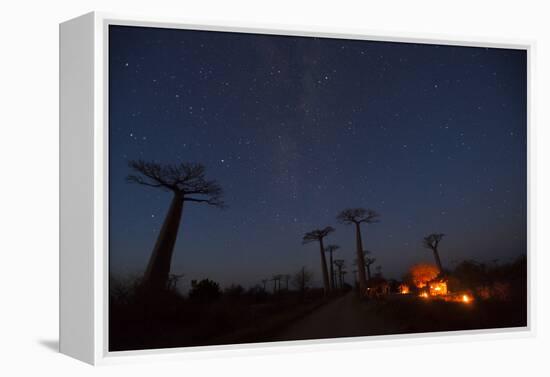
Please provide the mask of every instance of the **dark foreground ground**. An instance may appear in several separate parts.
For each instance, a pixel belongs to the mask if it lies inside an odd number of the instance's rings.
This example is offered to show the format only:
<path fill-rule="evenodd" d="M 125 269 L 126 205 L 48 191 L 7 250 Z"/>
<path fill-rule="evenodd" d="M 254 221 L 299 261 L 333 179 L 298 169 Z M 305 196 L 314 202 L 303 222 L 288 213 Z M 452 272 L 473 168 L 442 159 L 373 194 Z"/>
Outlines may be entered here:
<path fill-rule="evenodd" d="M 169 296 L 152 300 L 135 300 L 130 303 L 120 304 L 111 300 L 109 326 L 109 350 L 114 351 L 228 344 L 259 342 L 266 341 L 290 324 L 296 322 L 331 301 L 323 297 L 322 291 L 312 291 L 305 297 L 292 291 L 274 295 L 255 297 L 225 297 L 211 301 L 199 302 L 175 296 Z"/>
<path fill-rule="evenodd" d="M 269 340 L 276 341 L 380 335 L 480 329 L 526 326 L 526 310 L 511 302 L 471 302 L 467 304 L 459 302 L 446 302 L 435 299 L 426 299 L 413 296 L 394 294 L 382 300 L 362 301 L 354 293 L 351 292 L 333 301 L 298 321 L 290 325 Z"/>
<path fill-rule="evenodd" d="M 320 295 L 314 295 L 305 299 L 295 296 L 283 296 L 260 303 L 225 301 L 202 305 L 169 302 L 158 305 L 172 309 L 159 311 L 158 307 L 143 306 L 139 308 L 132 306 L 131 312 L 121 312 L 111 317 L 110 351 L 265 342 L 362 336 L 517 327 L 526 326 L 526 301 L 502 301 L 446 302 L 435 299 L 426 299 L 415 296 L 393 294 L 382 299 L 366 301 L 358 298 L 355 292 L 349 291 L 326 300 Z"/>

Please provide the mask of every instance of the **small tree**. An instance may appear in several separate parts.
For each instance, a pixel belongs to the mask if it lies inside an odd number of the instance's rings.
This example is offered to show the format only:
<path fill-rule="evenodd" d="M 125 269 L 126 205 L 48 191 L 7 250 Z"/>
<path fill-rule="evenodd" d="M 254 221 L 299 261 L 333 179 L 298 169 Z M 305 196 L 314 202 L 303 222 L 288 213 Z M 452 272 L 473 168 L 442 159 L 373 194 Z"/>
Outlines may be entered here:
<path fill-rule="evenodd" d="M 297 272 L 296 272 L 292 278 L 291 284 L 302 293 L 302 296 L 304 294 L 306 289 L 308 288 L 311 281 L 312 281 L 313 275 L 313 274 L 304 267 L 303 267 Z"/>
<path fill-rule="evenodd" d="M 278 274 L 275 275 L 274 274 L 271 280 L 272 280 L 274 284 L 273 287 L 273 292 L 274 294 L 279 292 L 280 290 L 280 283 L 283 276 L 284 275 Z"/>
<path fill-rule="evenodd" d="M 365 265 L 368 277 L 368 280 L 371 280 L 372 277 L 371 272 L 371 268 L 370 270 L 371 265 L 375 263 L 376 262 L 376 258 L 369 257 L 365 257 Z"/>
<path fill-rule="evenodd" d="M 261 281 L 263 285 L 263 290 L 266 291 L 267 291 L 267 286 L 266 286 L 268 281 L 270 280 L 268 279 L 262 279 Z"/>
<path fill-rule="evenodd" d="M 192 280 L 192 288 L 189 293 L 190 299 L 202 302 L 207 302 L 215 300 L 219 298 L 221 294 L 221 291 L 218 283 L 208 279 L 204 279 L 198 282 Z"/>
<path fill-rule="evenodd" d="M 170 274 L 168 278 L 167 285 L 167 289 L 171 291 L 177 291 L 177 287 L 180 280 L 181 279 L 184 277 L 184 274 Z"/>
<path fill-rule="evenodd" d="M 432 250 L 436 264 L 439 270 L 439 274 L 443 273 L 442 263 L 441 262 L 439 254 L 438 249 L 439 244 L 444 235 L 445 234 L 439 233 L 434 233 L 424 237 L 423 242 L 424 247 L 428 248 L 428 249 Z"/>
<path fill-rule="evenodd" d="M 342 289 L 343 287 L 343 270 L 345 263 L 346 262 L 342 259 L 336 259 L 338 260 L 334 260 L 334 264 L 337 268 L 337 271 L 339 283 L 339 288 Z"/>
<path fill-rule="evenodd" d="M 292 276 L 288 274 L 284 274 L 282 278 L 284 279 L 285 283 L 285 290 L 288 291 L 289 289 L 289 281 L 291 277 Z"/>
<path fill-rule="evenodd" d="M 370 257 L 368 256 L 372 253 L 371 252 L 367 250 L 363 251 L 365 270 L 366 268 L 367 281 L 370 281 L 372 278 L 371 270 L 370 266 L 376 262 L 376 258 Z M 356 258 L 353 265 L 358 265 L 358 262 Z"/>

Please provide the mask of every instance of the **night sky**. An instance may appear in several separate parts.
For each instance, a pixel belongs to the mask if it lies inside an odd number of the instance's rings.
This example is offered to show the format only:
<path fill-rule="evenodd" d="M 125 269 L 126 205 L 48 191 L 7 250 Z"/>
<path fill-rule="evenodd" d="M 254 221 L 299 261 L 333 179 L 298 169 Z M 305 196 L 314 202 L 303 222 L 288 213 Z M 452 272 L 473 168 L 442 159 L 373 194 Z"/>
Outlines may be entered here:
<path fill-rule="evenodd" d="M 446 233 L 439 249 L 443 265 L 449 268 L 464 259 L 507 262 L 526 251 L 526 52 L 521 50 L 495 49 L 214 32 L 111 26 L 109 43 L 110 271 L 116 275 L 139 274 L 144 270 L 173 194 L 126 182 L 130 159 L 154 160 L 165 163 L 198 162 L 206 166 L 208 178 L 217 180 L 223 187 L 228 208 L 224 210 L 202 204 L 186 202 L 172 264 L 172 273 L 186 274 L 180 288 L 186 289 L 192 279 L 211 278 L 225 286 L 237 282 L 247 287 L 275 274 L 291 274 L 305 266 L 313 271 L 316 285 L 321 285 L 320 261 L 318 244 L 301 245 L 303 233 L 332 224 L 337 229 L 325 241 L 342 246 L 335 257 L 345 259 L 348 271 L 354 270 L 354 227 L 336 223 L 337 212 L 348 207 L 372 208 L 381 214 L 380 223 L 363 226 L 363 241 L 386 277 L 400 278 L 412 263 L 434 261 L 431 252 L 421 246 L 422 237 L 430 233 Z"/>

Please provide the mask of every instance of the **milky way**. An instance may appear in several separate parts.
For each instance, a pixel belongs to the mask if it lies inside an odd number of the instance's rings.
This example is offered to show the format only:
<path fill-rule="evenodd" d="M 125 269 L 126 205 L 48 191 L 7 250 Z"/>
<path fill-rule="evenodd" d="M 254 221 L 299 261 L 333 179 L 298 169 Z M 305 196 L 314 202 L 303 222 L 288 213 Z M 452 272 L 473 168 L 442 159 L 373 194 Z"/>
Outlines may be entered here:
<path fill-rule="evenodd" d="M 172 272 L 185 274 L 183 286 L 193 279 L 208 277 L 227 285 L 233 282 L 248 286 L 274 274 L 292 273 L 304 265 L 311 269 L 319 283 L 319 255 L 315 246 L 300 244 L 304 232 L 331 224 L 336 230 L 327 241 L 341 246 L 338 255 L 351 271 L 354 254 L 354 229 L 336 222 L 337 212 L 348 207 L 373 208 L 381 214 L 381 222 L 363 228 L 364 247 L 371 251 L 386 276 L 399 278 L 411 263 L 432 260 L 420 241 L 427 233 L 445 232 L 440 252 L 444 266 L 465 259 L 506 261 L 526 252 L 526 52 L 519 50 L 462 47 L 129 27 L 111 26 L 109 71 L 110 93 L 110 270 L 117 274 L 138 273 L 144 269 L 171 199 L 169 193 L 125 182 L 130 158 L 172 163 L 181 161 L 200 162 L 207 167 L 207 176 L 221 182 L 229 209 L 222 210 L 202 205 L 186 205 L 173 259 Z"/>

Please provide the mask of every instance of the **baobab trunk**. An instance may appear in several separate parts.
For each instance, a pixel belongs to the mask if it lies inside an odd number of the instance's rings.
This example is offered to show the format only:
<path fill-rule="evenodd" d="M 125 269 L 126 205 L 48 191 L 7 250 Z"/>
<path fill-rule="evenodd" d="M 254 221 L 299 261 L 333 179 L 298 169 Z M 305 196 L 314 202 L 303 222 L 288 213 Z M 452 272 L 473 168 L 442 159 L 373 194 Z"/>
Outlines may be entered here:
<path fill-rule="evenodd" d="M 332 251 L 330 251 L 330 285 L 331 289 L 335 289 L 335 279 L 333 265 L 333 258 Z"/>
<path fill-rule="evenodd" d="M 365 262 L 364 258 L 362 240 L 361 236 L 360 223 L 355 223 L 356 229 L 356 248 L 358 265 L 359 285 L 359 290 L 361 295 L 365 295 L 367 291 L 367 285 L 365 273 Z"/>
<path fill-rule="evenodd" d="M 434 248 L 433 251 L 434 257 L 439 270 L 440 274 L 444 272 L 443 271 L 441 262 L 437 248 Z"/>
<path fill-rule="evenodd" d="M 172 200 L 170 207 L 158 236 L 144 276 L 144 282 L 147 288 L 158 290 L 164 289 L 168 279 L 173 251 L 176 240 L 183 209 L 183 198 L 180 194 L 175 194 Z"/>
<path fill-rule="evenodd" d="M 319 240 L 320 246 L 321 259 L 322 269 L 324 288 L 324 292 L 326 296 L 330 291 L 328 272 L 326 264 L 325 252 L 324 249 L 323 240 L 321 239 Z"/>

